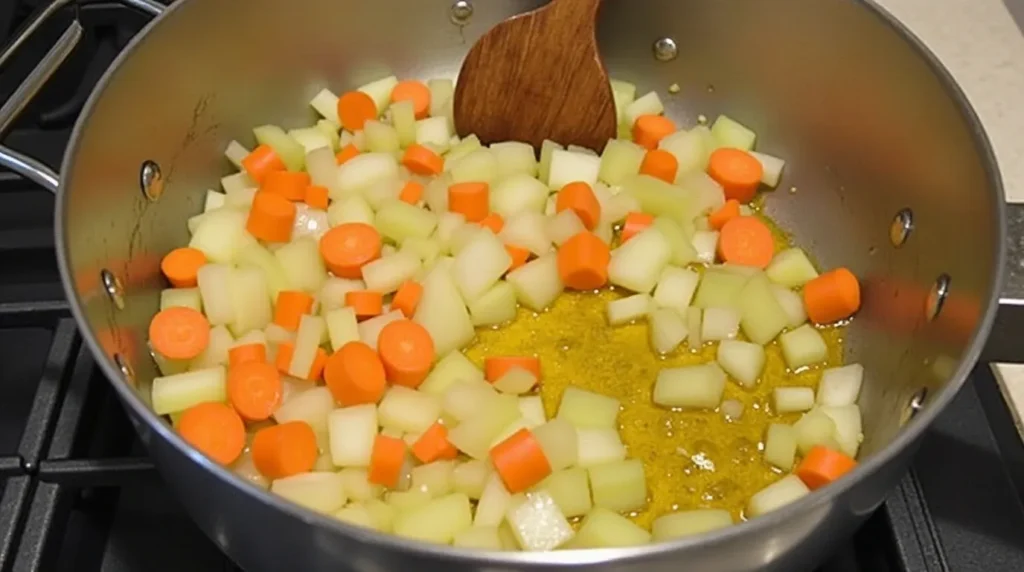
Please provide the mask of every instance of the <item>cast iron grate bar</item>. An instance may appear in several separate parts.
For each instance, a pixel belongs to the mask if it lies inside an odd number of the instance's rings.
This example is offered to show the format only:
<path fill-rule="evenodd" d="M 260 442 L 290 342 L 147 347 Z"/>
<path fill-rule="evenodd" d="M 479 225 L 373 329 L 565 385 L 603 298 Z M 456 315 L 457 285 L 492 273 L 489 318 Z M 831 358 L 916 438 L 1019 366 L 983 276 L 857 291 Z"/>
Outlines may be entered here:
<path fill-rule="evenodd" d="M 78 488 L 124 486 L 145 479 L 156 478 L 155 467 L 150 459 L 142 457 L 127 457 L 124 458 L 44 460 L 40 462 L 37 476 L 41 482 L 59 484 Z"/>
<path fill-rule="evenodd" d="M 37 327 L 48 328 L 63 318 L 70 317 L 70 306 L 66 300 L 45 300 L 25 302 L 16 302 L 0 303 L 0 327 Z"/>
<path fill-rule="evenodd" d="M 21 523 L 30 500 L 30 491 L 32 487 L 31 476 L 19 476 L 7 478 L 0 501 L 0 514 L 5 515 L 0 521 L 0 570 L 8 570 L 11 563 L 15 557 L 18 543 Z"/>
<path fill-rule="evenodd" d="M 19 452 L 27 472 L 31 473 L 35 471 L 50 435 L 57 414 L 65 378 L 71 362 L 71 358 L 77 349 L 80 340 L 74 321 L 70 319 L 61 319 L 54 335 L 52 343 L 25 427 L 19 448 Z"/>
<path fill-rule="evenodd" d="M 27 251 L 44 251 L 52 257 L 55 246 L 53 230 L 47 228 L 19 228 L 15 229 L 0 229 L 0 253 L 14 251 L 23 253 Z"/>
<path fill-rule="evenodd" d="M 22 475 L 25 472 L 23 466 L 22 460 L 20 456 L 12 455 L 0 457 L 0 478 Z"/>
<path fill-rule="evenodd" d="M 93 380 L 93 376 L 98 370 L 91 353 L 85 344 L 80 344 L 78 350 L 74 368 L 62 403 L 60 412 L 48 450 L 46 459 L 65 459 L 72 456 L 76 440 L 79 436 L 90 388 L 90 384 Z"/>
<path fill-rule="evenodd" d="M 63 535 L 72 499 L 58 484 L 40 483 L 36 486 L 22 530 L 18 549 L 13 558 L 12 572 L 41 572 L 53 567 L 44 561 L 53 560 L 57 555 L 46 548 L 51 539 L 59 538 Z"/>

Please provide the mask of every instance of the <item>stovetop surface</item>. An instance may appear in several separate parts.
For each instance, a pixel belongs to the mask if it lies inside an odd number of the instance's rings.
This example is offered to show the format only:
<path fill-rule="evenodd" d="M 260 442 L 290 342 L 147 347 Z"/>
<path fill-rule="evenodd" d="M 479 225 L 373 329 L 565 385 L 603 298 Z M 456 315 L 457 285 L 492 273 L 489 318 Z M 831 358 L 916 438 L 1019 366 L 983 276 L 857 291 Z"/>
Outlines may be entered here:
<path fill-rule="evenodd" d="M 56 267 L 53 236 L 53 196 L 14 174 L 0 169 L 0 361 L 0 566 L 0 571 L 153 572 L 238 570 L 191 522 L 154 470 L 116 398 L 82 341 L 67 308 Z M 929 431 L 909 473 L 884 504 L 822 568 L 820 572 L 983 571 L 1024 570 L 1024 449 L 988 365 L 979 365 L 960 394 Z M 0 75 L 0 100 L 5 99 L 76 14 L 86 29 L 80 45 L 3 140 L 5 144 L 57 167 L 74 121 L 94 83 L 147 18 L 112 2 L 82 2 L 65 8 L 33 38 Z M 8 0 L 0 3 L 0 39 L 8 37 L 41 1 Z"/>

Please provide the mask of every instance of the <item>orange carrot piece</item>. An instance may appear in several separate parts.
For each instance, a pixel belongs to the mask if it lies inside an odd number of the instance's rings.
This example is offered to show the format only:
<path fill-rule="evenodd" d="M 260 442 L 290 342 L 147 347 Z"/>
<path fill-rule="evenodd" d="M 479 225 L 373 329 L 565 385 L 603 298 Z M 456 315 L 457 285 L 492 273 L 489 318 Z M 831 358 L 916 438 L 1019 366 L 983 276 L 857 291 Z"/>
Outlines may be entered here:
<path fill-rule="evenodd" d="M 478 224 L 482 227 L 490 229 L 496 235 L 501 232 L 504 226 L 504 221 L 500 214 L 492 212 L 482 219 Z"/>
<path fill-rule="evenodd" d="M 608 277 L 608 268 L 610 261 L 610 247 L 598 237 L 589 231 L 584 231 L 573 236 L 559 247 L 557 253 L 557 263 L 559 274 L 563 283 L 569 288 L 577 290 L 592 290 L 600 287 L 607 283 Z"/>
<path fill-rule="evenodd" d="M 290 240 L 297 211 L 296 206 L 290 201 L 279 195 L 266 192 L 258 192 L 254 198 L 248 217 L 246 225 L 246 230 L 255 237 L 266 242 L 286 242 Z"/>
<path fill-rule="evenodd" d="M 405 317 L 411 318 L 415 312 L 423 293 L 423 287 L 417 282 L 410 280 L 402 284 L 396 292 L 391 301 L 391 308 L 396 309 L 401 311 Z"/>
<path fill-rule="evenodd" d="M 735 199 L 742 203 L 748 203 L 754 198 L 763 175 L 763 166 L 755 157 L 743 150 L 732 148 L 719 148 L 710 155 L 707 171 L 708 175 L 722 186 L 727 199 Z"/>
<path fill-rule="evenodd" d="M 170 307 L 158 312 L 151 321 L 149 327 L 149 338 L 153 350 L 165 358 L 173 360 L 182 360 L 195 358 L 206 349 L 209 343 L 210 335 L 210 323 L 202 313 L 191 308 L 181 307 Z"/>
<path fill-rule="evenodd" d="M 410 320 L 396 320 L 381 328 L 378 339 L 378 352 L 385 369 L 388 380 L 394 384 L 416 389 L 426 378 L 435 357 L 434 343 L 428 331 L 421 325 Z"/>
<path fill-rule="evenodd" d="M 407 101 L 411 101 L 413 106 L 414 114 L 416 119 L 425 119 L 429 114 L 431 99 L 431 94 L 429 89 L 424 83 L 414 80 L 405 80 L 397 83 L 393 89 L 391 96 L 391 102 Z"/>
<path fill-rule="evenodd" d="M 415 458 L 424 463 L 429 463 L 441 459 L 457 459 L 458 451 L 447 439 L 448 430 L 441 422 L 436 422 L 423 433 L 411 447 L 411 451 Z"/>
<path fill-rule="evenodd" d="M 309 372 L 306 377 L 307 380 L 316 381 L 321 380 L 329 356 L 323 348 L 318 347 L 312 364 Z"/>
<path fill-rule="evenodd" d="M 552 470 L 550 464 L 539 443 L 530 430 L 523 428 L 493 447 L 490 451 L 490 457 L 495 468 L 509 492 L 515 494 L 529 489 L 551 474 Z"/>
<path fill-rule="evenodd" d="M 708 220 L 710 226 L 716 230 L 720 230 L 732 219 L 740 216 L 740 203 L 734 199 L 728 199 L 724 205 L 714 212 L 709 215 Z"/>
<path fill-rule="evenodd" d="M 359 91 L 350 91 L 339 97 L 337 108 L 339 118 L 344 128 L 353 132 L 363 129 L 366 121 L 378 118 L 378 111 L 375 102 L 369 95 Z"/>
<path fill-rule="evenodd" d="M 227 465 L 235 461 L 242 454 L 245 444 L 245 428 L 242 419 L 231 407 L 219 402 L 205 402 L 193 406 L 184 411 L 178 421 L 177 430 L 184 440 L 210 458 L 223 465 Z"/>
<path fill-rule="evenodd" d="M 337 403 L 344 407 L 363 404 L 376 403 L 382 398 L 386 388 L 386 376 L 384 367 L 377 353 L 367 345 L 361 342 L 354 341 L 346 344 L 333 353 L 328 359 L 324 371 L 325 383 Z"/>
<path fill-rule="evenodd" d="M 678 130 L 673 121 L 665 116 L 648 114 L 639 116 L 636 120 L 632 128 L 632 133 L 634 142 L 648 149 L 655 149 L 662 138 Z"/>
<path fill-rule="evenodd" d="M 857 466 L 857 462 L 852 458 L 840 452 L 819 445 L 813 447 L 799 464 L 794 472 L 804 483 L 809 489 L 814 490 L 833 482 L 852 470 Z"/>
<path fill-rule="evenodd" d="M 417 205 L 422 198 L 425 190 L 424 185 L 416 181 L 412 181 L 410 180 L 404 185 L 399 194 L 399 200 L 412 205 Z"/>
<path fill-rule="evenodd" d="M 251 445 L 251 456 L 256 469 L 264 476 L 270 479 L 278 479 L 310 471 L 315 464 L 318 454 L 316 436 L 310 425 L 302 421 L 292 421 L 260 429 L 255 433 Z"/>
<path fill-rule="evenodd" d="M 637 234 L 638 234 L 652 225 L 654 220 L 653 215 L 641 212 L 631 212 L 626 217 L 624 221 L 620 236 L 621 243 L 624 243 Z"/>
<path fill-rule="evenodd" d="M 326 210 L 329 206 L 329 191 L 327 187 L 316 185 L 310 185 L 305 189 L 304 202 L 309 206 L 316 209 Z"/>
<path fill-rule="evenodd" d="M 300 291 L 280 291 L 277 298 L 274 310 L 273 322 L 276 324 L 289 331 L 296 331 L 298 327 L 301 316 L 310 313 L 313 307 L 314 299 L 307 293 Z"/>
<path fill-rule="evenodd" d="M 290 364 L 292 360 L 294 349 L 293 343 L 289 342 L 283 342 L 278 345 L 275 360 L 275 366 L 282 375 L 291 375 L 288 373 Z"/>
<path fill-rule="evenodd" d="M 567 184 L 558 192 L 556 199 L 556 212 L 561 212 L 567 209 L 573 210 L 588 230 L 593 230 L 596 226 L 600 219 L 601 211 L 600 205 L 591 187 L 588 183 L 580 181 Z"/>
<path fill-rule="evenodd" d="M 345 305 L 353 308 L 357 318 L 360 321 L 380 315 L 383 311 L 383 295 L 379 292 L 364 290 L 347 292 L 345 296 Z"/>
<path fill-rule="evenodd" d="M 678 161 L 672 153 L 661 149 L 651 149 L 645 155 L 641 163 L 639 172 L 659 179 L 669 183 L 674 183 L 678 169 Z"/>
<path fill-rule="evenodd" d="M 803 296 L 805 308 L 811 321 L 817 324 L 826 324 L 836 322 L 850 317 L 860 308 L 861 302 L 860 286 L 857 277 L 847 268 L 840 267 L 822 274 L 805 284 L 803 290 Z"/>
<path fill-rule="evenodd" d="M 718 248 L 718 255 L 723 261 L 742 265 L 763 268 L 767 267 L 774 255 L 774 240 L 770 230 L 767 225 L 754 216 L 738 216 L 725 223 L 719 233 Z"/>
<path fill-rule="evenodd" d="M 506 244 L 505 248 L 512 259 L 512 264 L 507 272 L 510 272 L 524 265 L 530 257 L 530 251 L 524 248 Z"/>
<path fill-rule="evenodd" d="M 204 253 L 196 248 L 188 247 L 181 247 L 171 251 L 161 260 L 161 270 L 170 283 L 175 288 L 192 288 L 197 286 L 197 274 L 199 269 L 208 262 Z"/>
<path fill-rule="evenodd" d="M 378 434 L 375 439 L 371 453 L 370 464 L 368 469 L 367 480 L 371 483 L 393 488 L 397 486 L 405 460 L 406 443 L 401 439 Z"/>
<path fill-rule="evenodd" d="M 538 357 L 518 356 L 490 356 L 485 358 L 484 364 L 485 374 L 485 378 L 488 382 L 493 383 L 499 380 L 511 370 L 515 368 L 519 368 L 532 373 L 539 383 L 541 378 L 540 361 Z"/>
<path fill-rule="evenodd" d="M 360 154 L 359 149 L 353 144 L 349 143 L 336 154 L 336 164 L 341 165 Z"/>
<path fill-rule="evenodd" d="M 254 362 L 259 363 L 267 363 L 266 346 L 262 343 L 251 343 L 233 347 L 228 351 L 229 367 L 237 366 L 246 363 Z"/>
<path fill-rule="evenodd" d="M 400 162 L 413 173 L 426 176 L 437 175 L 442 172 L 444 165 L 444 159 L 428 147 L 418 144 L 412 144 L 406 150 Z"/>
<path fill-rule="evenodd" d="M 353 279 L 361 278 L 361 270 L 362 266 L 380 257 L 382 245 L 381 237 L 378 231 L 372 226 L 366 223 L 354 222 L 339 225 L 328 230 L 320 239 L 319 250 L 329 270 L 338 277 Z"/>
<path fill-rule="evenodd" d="M 249 421 L 260 421 L 268 419 L 281 403 L 283 388 L 279 372 L 274 366 L 264 362 L 252 361 L 228 367 L 227 390 L 230 403 L 243 418 Z"/>
<path fill-rule="evenodd" d="M 268 173 L 287 170 L 285 164 L 270 145 L 260 144 L 241 161 L 242 167 L 252 180 L 258 184 L 262 182 Z"/>
<path fill-rule="evenodd" d="M 290 201 L 301 201 L 304 199 L 307 187 L 309 187 L 311 180 L 309 174 L 302 172 L 276 171 L 267 174 L 260 186 L 260 191 L 279 195 L 284 198 Z"/>
<path fill-rule="evenodd" d="M 468 222 L 481 222 L 489 212 L 489 184 L 481 182 L 464 182 L 451 185 L 448 190 L 448 211 L 463 214 Z"/>

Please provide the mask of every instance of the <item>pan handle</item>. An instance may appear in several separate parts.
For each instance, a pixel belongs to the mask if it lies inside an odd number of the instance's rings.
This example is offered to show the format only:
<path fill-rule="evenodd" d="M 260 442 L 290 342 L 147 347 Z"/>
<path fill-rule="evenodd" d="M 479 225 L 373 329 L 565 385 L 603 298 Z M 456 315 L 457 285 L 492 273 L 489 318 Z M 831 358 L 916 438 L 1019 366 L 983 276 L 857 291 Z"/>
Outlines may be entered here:
<path fill-rule="evenodd" d="M 18 116 L 71 53 L 80 40 L 83 28 L 76 18 L 68 27 L 46 54 L 0 108 L 0 137 L 5 135 Z M 36 183 L 53 193 L 57 192 L 59 185 L 59 176 L 53 169 L 36 159 L 24 155 L 0 144 L 0 165 L 9 169 Z M 45 21 L 66 4 L 70 0 L 55 0 L 45 6 L 0 53 L 0 69 L 4 66 L 13 54 Z M 123 4 L 154 16 L 160 15 L 165 8 L 153 0 L 119 0 Z"/>

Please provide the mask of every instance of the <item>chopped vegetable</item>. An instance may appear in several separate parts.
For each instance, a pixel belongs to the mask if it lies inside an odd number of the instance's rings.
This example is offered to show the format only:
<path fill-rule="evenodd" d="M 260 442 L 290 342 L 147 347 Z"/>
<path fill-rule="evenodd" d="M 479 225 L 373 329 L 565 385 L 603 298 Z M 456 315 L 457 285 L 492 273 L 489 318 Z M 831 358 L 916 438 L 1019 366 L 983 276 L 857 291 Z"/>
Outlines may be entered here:
<path fill-rule="evenodd" d="M 824 361 L 827 356 L 827 347 L 820 333 L 810 325 L 806 324 L 783 334 L 778 338 L 788 367 L 794 370 Z"/>
<path fill-rule="evenodd" d="M 818 324 L 827 324 L 848 318 L 860 308 L 860 287 L 857 279 L 847 268 L 839 268 L 821 275 L 804 284 L 803 297 L 809 319 Z"/>
<path fill-rule="evenodd" d="M 540 443 L 528 429 L 521 429 L 505 440 L 491 449 L 490 457 L 495 468 L 509 492 L 514 493 L 522 492 L 537 484 L 551 473 L 551 466 L 542 448 Z"/>
<path fill-rule="evenodd" d="M 227 465 L 233 462 L 240 456 L 245 445 L 245 428 L 241 418 L 232 408 L 223 404 L 211 401 L 197 404 L 185 410 L 177 423 L 177 430 L 184 440 L 215 461 L 223 465 Z"/>
<path fill-rule="evenodd" d="M 698 409 L 714 409 L 720 404 L 726 381 L 725 372 L 715 363 L 709 363 L 661 370 L 654 387 L 652 399 L 656 404 L 668 407 L 680 407 Z"/>
<path fill-rule="evenodd" d="M 857 464 L 855 460 L 839 452 L 831 450 L 821 446 L 815 446 L 810 450 L 797 467 L 794 473 L 810 490 L 815 490 L 838 479 L 855 468 Z"/>
<path fill-rule="evenodd" d="M 728 511 L 719 509 L 698 509 L 677 512 L 664 515 L 654 520 L 652 524 L 652 537 L 654 541 L 663 541 L 700 534 L 723 528 L 733 524 L 733 520 Z"/>
<path fill-rule="evenodd" d="M 651 540 L 651 534 L 624 516 L 605 508 L 595 507 L 583 520 L 579 529 L 570 543 L 572 548 L 603 548 L 645 545 Z"/>
<path fill-rule="evenodd" d="M 528 493 L 524 496 L 513 498 L 512 504 L 507 513 L 507 520 L 520 547 L 525 550 L 535 551 L 552 550 L 566 543 L 574 534 L 573 529 L 559 509 L 550 495 L 542 491 Z"/>
<path fill-rule="evenodd" d="M 642 462 L 637 458 L 588 467 L 588 471 L 594 506 L 621 512 L 627 512 L 641 509 L 647 502 L 647 487 Z"/>
<path fill-rule="evenodd" d="M 316 437 L 310 425 L 301 421 L 292 421 L 260 429 L 255 433 L 251 446 L 252 459 L 258 471 L 269 479 L 279 479 L 306 472 L 311 470 L 317 458 L 317 446 Z"/>

